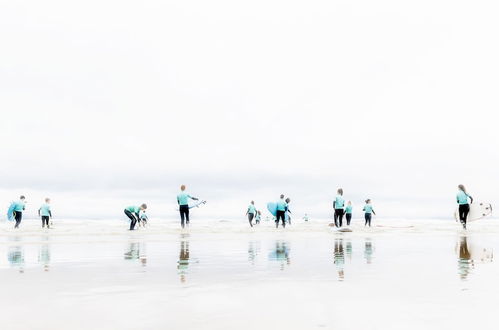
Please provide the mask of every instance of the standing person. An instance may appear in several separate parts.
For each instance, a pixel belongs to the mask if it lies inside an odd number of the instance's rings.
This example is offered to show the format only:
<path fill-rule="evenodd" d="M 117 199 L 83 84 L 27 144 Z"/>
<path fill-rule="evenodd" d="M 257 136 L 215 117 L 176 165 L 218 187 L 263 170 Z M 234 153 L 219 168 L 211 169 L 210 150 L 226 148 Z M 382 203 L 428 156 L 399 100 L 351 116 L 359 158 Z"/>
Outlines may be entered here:
<path fill-rule="evenodd" d="M 371 224 L 372 214 L 376 215 L 376 214 L 371 203 L 371 201 L 372 200 L 368 199 L 364 202 L 366 203 L 363 209 L 363 210 L 365 213 L 365 226 L 369 225 L 370 228 L 371 226 Z"/>
<path fill-rule="evenodd" d="M 277 204 L 276 218 L 275 222 L 276 224 L 276 228 L 278 228 L 279 223 L 279 219 L 281 219 L 283 228 L 285 228 L 285 214 L 287 206 L 286 202 L 284 199 L 284 195 L 282 194 L 281 193 L 279 201 L 275 204 Z"/>
<path fill-rule="evenodd" d="M 337 191 L 337 195 L 334 202 L 333 201 L 335 226 L 338 227 L 342 227 L 342 223 L 344 212 L 344 206 L 343 191 L 341 187 Z"/>
<path fill-rule="evenodd" d="M 256 222 L 256 224 L 260 224 L 261 216 L 261 211 L 258 210 L 256 214 L 255 220 Z"/>
<path fill-rule="evenodd" d="M 352 217 L 352 205 L 351 201 L 348 201 L 347 205 L 345 209 L 345 215 L 347 223 L 347 226 L 350 226 L 350 224 Z"/>
<path fill-rule="evenodd" d="M 286 206 L 285 219 L 288 224 L 291 225 L 291 212 L 289 207 L 290 199 L 291 198 L 286 198 L 285 203 L 286 201 Z"/>
<path fill-rule="evenodd" d="M 460 184 L 458 187 L 458 192 L 456 197 L 458 205 L 459 205 L 459 217 L 460 221 L 463 226 L 464 229 L 466 229 L 467 217 L 470 210 L 470 204 L 473 203 L 473 199 L 466 191 L 466 187 L 465 189 L 464 185 Z M 467 203 L 469 199 L 470 203 Z"/>
<path fill-rule="evenodd" d="M 185 185 L 181 185 L 181 191 L 177 196 L 177 201 L 179 206 L 179 210 L 181 219 L 181 227 L 184 229 L 185 225 L 189 225 L 189 209 L 188 200 L 190 199 L 194 200 L 198 200 L 198 198 L 193 197 L 189 195 L 189 194 L 185 192 L 186 188 L 186 186 Z"/>
<path fill-rule="evenodd" d="M 254 205 L 254 201 L 251 201 L 249 206 L 248 207 L 246 214 L 248 217 L 249 223 L 251 227 L 253 227 L 253 223 L 252 222 L 256 214 L 256 209 Z"/>
<path fill-rule="evenodd" d="M 25 199 L 26 199 L 24 195 L 21 195 L 18 201 L 14 201 L 9 208 L 9 214 L 11 209 L 12 211 L 12 215 L 16 222 L 14 228 L 19 228 L 19 226 L 22 220 L 22 214 L 25 209 L 26 202 Z"/>
<path fill-rule="evenodd" d="M 309 218 L 307 214 L 305 214 L 303 218 L 304 221 L 308 222 L 309 220 Z"/>
<path fill-rule="evenodd" d="M 38 215 L 41 217 L 42 223 L 42 227 L 43 229 L 46 225 L 48 229 L 49 227 L 49 219 L 53 218 L 52 217 L 51 209 L 50 204 L 50 198 L 45 198 L 45 203 L 41 205 L 41 206 L 38 211 Z"/>
<path fill-rule="evenodd" d="M 124 212 L 131 221 L 130 226 L 130 230 L 134 230 L 135 224 L 139 221 L 140 217 L 140 212 L 145 210 L 147 209 L 147 205 L 143 203 L 140 207 L 136 206 L 130 206 L 126 208 L 125 208 Z"/>

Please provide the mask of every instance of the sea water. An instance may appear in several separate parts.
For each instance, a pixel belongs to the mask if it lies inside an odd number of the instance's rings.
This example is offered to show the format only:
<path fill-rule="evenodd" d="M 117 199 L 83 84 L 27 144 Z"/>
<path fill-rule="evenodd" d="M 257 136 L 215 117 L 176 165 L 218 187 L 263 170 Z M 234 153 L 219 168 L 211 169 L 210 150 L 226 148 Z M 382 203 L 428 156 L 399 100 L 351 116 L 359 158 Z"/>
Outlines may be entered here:
<path fill-rule="evenodd" d="M 190 229 L 181 230 L 175 221 L 150 220 L 150 226 L 131 232 L 126 230 L 128 224 L 115 220 L 74 221 L 56 220 L 52 229 L 41 229 L 39 221 L 25 220 L 19 230 L 14 230 L 11 223 L 0 223 L 0 329 L 391 329 L 467 329 L 472 328 L 497 329 L 495 314 L 499 295 L 499 266 L 494 258 L 494 251 L 499 251 L 499 224 L 494 220 L 483 220 L 470 224 L 468 232 L 452 221 L 432 220 L 397 221 L 379 220 L 373 228 L 364 228 L 361 220 L 355 220 L 352 233 L 336 233 L 327 226 L 327 221 L 297 222 L 285 229 L 275 229 L 272 222 L 263 221 L 252 229 L 245 221 L 193 220 Z"/>

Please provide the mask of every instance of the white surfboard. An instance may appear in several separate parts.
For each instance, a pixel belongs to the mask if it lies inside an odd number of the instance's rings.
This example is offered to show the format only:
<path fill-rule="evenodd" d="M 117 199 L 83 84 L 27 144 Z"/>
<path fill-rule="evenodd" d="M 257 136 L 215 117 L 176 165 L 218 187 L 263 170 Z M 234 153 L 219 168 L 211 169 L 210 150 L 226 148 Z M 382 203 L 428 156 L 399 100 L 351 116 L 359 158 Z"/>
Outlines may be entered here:
<path fill-rule="evenodd" d="M 469 222 L 479 220 L 488 216 L 492 215 L 492 207 L 490 203 L 487 203 L 475 202 L 471 204 L 470 205 L 470 211 L 467 218 L 467 222 Z M 455 219 L 458 223 L 459 221 L 459 208 L 457 208 L 454 214 Z"/>
<path fill-rule="evenodd" d="M 193 209 L 191 208 L 202 206 L 200 205 L 206 204 L 206 201 L 202 200 L 203 201 L 199 201 L 191 205 L 189 205 L 189 209 Z M 179 211 L 179 209 L 177 206 L 176 211 Z"/>

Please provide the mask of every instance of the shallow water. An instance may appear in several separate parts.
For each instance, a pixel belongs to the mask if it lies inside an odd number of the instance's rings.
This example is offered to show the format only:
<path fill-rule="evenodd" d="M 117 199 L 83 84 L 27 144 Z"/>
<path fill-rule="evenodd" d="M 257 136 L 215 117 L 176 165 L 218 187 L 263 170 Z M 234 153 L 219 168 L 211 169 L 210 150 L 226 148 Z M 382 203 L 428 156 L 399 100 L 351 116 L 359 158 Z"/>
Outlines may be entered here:
<path fill-rule="evenodd" d="M 26 222 L 21 230 L 13 231 L 8 224 L 0 224 L 0 305 L 3 312 L 0 323 L 2 329 L 253 329 L 281 328 L 292 329 L 324 328 L 329 329 L 440 329 L 450 327 L 461 329 L 478 326 L 482 329 L 496 329 L 495 310 L 499 289 L 496 283 L 499 269 L 493 253 L 499 249 L 499 224 L 492 220 L 474 223 L 466 233 L 453 222 L 427 221 L 410 222 L 383 221 L 378 223 L 389 227 L 364 228 L 356 222 L 353 233 L 333 233 L 323 222 L 294 224 L 291 228 L 277 230 L 265 221 L 259 228 L 249 229 L 244 223 L 206 222 L 182 231 L 172 224 L 153 224 L 148 228 L 133 232 L 125 231 L 123 223 L 114 221 L 57 223 L 54 229 L 42 231 L 36 222 Z"/>

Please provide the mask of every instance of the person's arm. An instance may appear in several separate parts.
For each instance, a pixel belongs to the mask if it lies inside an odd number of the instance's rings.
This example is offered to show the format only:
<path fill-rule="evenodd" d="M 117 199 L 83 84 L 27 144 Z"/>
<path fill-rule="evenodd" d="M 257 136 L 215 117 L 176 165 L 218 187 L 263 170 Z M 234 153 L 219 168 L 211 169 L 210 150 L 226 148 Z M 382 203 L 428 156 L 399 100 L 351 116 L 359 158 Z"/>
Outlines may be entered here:
<path fill-rule="evenodd" d="M 246 213 L 247 216 L 249 212 L 249 206 Z"/>
<path fill-rule="evenodd" d="M 336 201 L 333 201 L 333 208 L 336 209 Z"/>
<path fill-rule="evenodd" d="M 50 217 L 51 218 L 52 218 L 52 214 L 50 208 L 48 212 Z"/>
<path fill-rule="evenodd" d="M 376 215 L 375 211 L 373 210 L 375 209 L 372 209 L 372 213 L 375 215 Z"/>
<path fill-rule="evenodd" d="M 468 195 L 468 197 L 470 198 L 470 202 L 472 205 L 473 201 L 473 197 Z"/>
<path fill-rule="evenodd" d="M 177 202 L 179 206 L 180 204 L 180 202 L 178 196 L 177 197 Z"/>
<path fill-rule="evenodd" d="M 38 216 L 42 215 L 40 213 L 41 208 L 39 208 L 38 211 Z"/>

